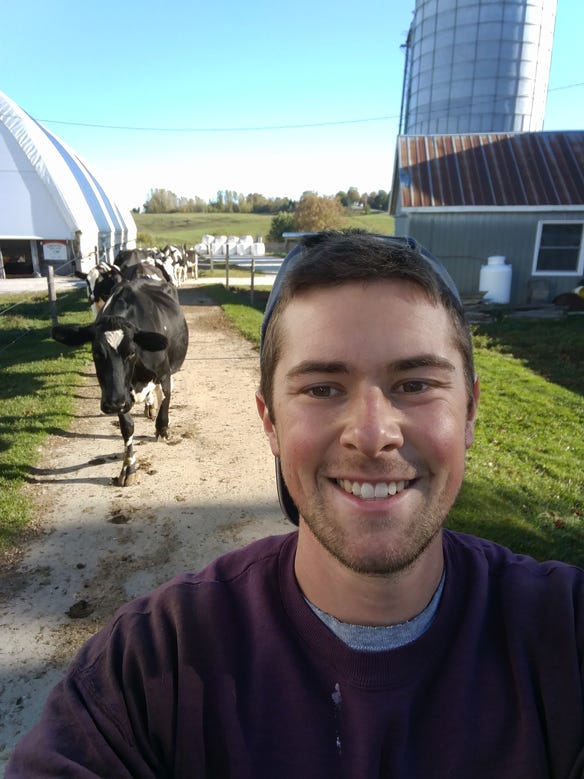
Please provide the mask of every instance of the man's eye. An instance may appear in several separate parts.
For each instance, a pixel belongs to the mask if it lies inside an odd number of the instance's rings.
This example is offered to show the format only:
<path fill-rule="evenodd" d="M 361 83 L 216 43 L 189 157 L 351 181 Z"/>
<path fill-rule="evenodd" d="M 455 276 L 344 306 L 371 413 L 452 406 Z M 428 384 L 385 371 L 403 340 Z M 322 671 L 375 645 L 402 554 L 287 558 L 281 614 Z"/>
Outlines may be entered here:
<path fill-rule="evenodd" d="M 405 393 L 413 394 L 422 392 L 428 388 L 428 383 L 420 380 L 411 380 L 402 383 L 397 389 L 398 392 Z"/>
<path fill-rule="evenodd" d="M 318 398 L 328 398 L 333 396 L 336 391 L 331 387 L 327 385 L 315 385 L 317 386 L 312 386 L 307 389 L 306 393 L 313 397 Z"/>

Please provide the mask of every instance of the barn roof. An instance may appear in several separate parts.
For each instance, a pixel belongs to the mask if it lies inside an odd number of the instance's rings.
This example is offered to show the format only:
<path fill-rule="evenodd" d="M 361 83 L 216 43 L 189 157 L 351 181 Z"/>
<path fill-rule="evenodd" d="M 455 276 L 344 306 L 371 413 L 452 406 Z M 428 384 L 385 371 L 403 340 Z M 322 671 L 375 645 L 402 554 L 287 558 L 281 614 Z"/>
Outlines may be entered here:
<path fill-rule="evenodd" d="M 77 231 L 81 231 L 81 242 L 90 251 L 97 245 L 123 245 L 136 238 L 136 225 L 129 211 L 120 208 L 110 194 L 78 154 L 0 91 L 0 237 L 11 239 L 73 239 Z"/>
<path fill-rule="evenodd" d="M 415 208 L 498 207 L 565 207 L 584 206 L 584 131 L 547 132 L 428 135 L 398 136 L 390 210 L 395 215 L 400 200 L 402 210 Z"/>

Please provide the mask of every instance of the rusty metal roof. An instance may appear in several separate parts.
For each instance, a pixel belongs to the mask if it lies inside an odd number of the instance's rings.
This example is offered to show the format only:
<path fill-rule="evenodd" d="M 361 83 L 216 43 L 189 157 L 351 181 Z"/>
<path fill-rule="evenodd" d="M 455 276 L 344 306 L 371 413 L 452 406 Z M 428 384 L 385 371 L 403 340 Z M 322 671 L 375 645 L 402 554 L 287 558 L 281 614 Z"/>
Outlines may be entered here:
<path fill-rule="evenodd" d="M 395 213 L 399 195 L 402 209 L 429 207 L 469 207 L 584 206 L 584 131 L 430 135 L 398 136 L 390 213 Z"/>

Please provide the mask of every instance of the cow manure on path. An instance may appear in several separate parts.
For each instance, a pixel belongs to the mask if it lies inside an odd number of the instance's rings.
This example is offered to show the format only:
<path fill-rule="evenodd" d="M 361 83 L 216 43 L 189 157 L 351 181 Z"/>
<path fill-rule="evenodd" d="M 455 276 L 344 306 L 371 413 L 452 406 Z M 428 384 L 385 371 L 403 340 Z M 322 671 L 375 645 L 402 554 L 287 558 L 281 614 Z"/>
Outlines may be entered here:
<path fill-rule="evenodd" d="M 81 599 L 75 603 L 68 609 L 66 613 L 70 618 L 75 619 L 85 618 L 86 617 L 93 613 L 94 609 L 92 605 L 87 600 Z"/>
<path fill-rule="evenodd" d="M 130 517 L 123 513 L 119 512 L 112 515 L 109 520 L 111 523 L 119 525 L 121 524 L 125 524 L 130 521 Z"/>

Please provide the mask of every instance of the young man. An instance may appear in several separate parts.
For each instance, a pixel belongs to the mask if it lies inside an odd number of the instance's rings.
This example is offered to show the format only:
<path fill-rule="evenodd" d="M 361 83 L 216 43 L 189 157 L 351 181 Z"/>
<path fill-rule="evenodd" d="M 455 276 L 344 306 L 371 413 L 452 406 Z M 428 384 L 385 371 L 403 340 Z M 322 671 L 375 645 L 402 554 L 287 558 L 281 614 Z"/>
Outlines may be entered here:
<path fill-rule="evenodd" d="M 365 235 L 321 234 L 308 239 L 285 259 L 267 306 L 262 331 L 259 412 L 277 464 L 277 480 L 282 506 L 298 530 L 290 535 L 265 539 L 221 558 L 197 575 L 183 575 L 120 610 L 112 624 L 89 641 L 50 697 L 40 724 L 17 747 L 6 777 L 191 777 L 265 779 L 492 777 L 503 778 L 580 777 L 584 774 L 584 572 L 561 563 L 539 563 L 484 540 L 442 529 L 462 482 L 466 450 L 472 443 L 478 395 L 470 339 L 458 293 L 444 269 L 413 242 Z"/>

